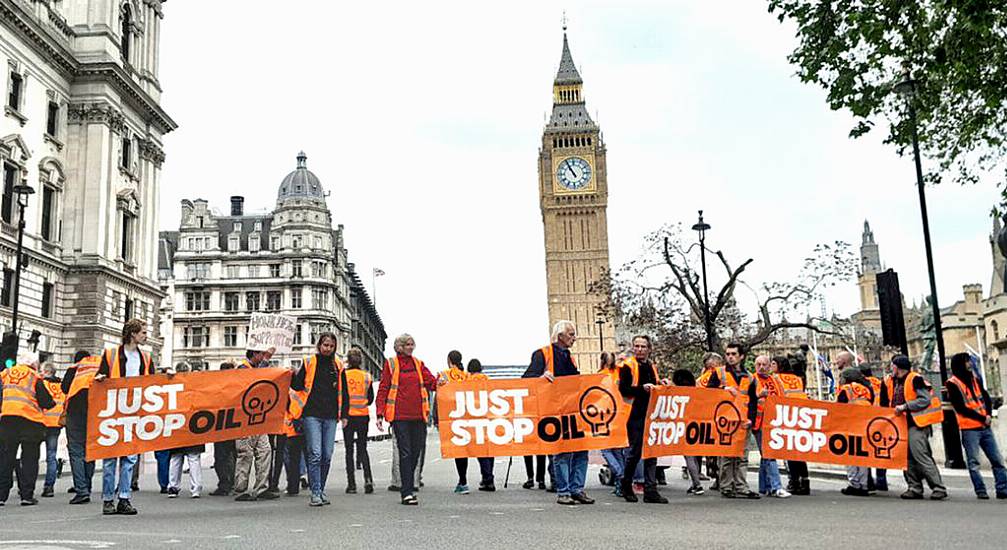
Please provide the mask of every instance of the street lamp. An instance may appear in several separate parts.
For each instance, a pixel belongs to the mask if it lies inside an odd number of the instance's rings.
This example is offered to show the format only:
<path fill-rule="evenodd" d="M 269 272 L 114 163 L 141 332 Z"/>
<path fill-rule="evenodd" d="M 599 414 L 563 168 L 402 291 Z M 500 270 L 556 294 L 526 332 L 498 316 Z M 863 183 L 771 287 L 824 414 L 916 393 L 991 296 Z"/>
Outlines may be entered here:
<path fill-rule="evenodd" d="M 597 313 L 597 317 L 595 323 L 598 327 L 599 341 L 599 350 L 600 352 L 604 351 L 604 343 L 603 326 L 606 322 L 603 315 L 600 311 Z"/>
<path fill-rule="evenodd" d="M 17 204 L 19 208 L 18 235 L 16 254 L 16 267 L 14 279 L 12 317 L 12 330 L 17 334 L 17 325 L 19 309 L 19 301 L 20 279 L 22 267 L 23 239 L 25 224 L 25 209 L 27 205 L 28 196 L 35 193 L 34 188 L 24 183 L 22 183 L 13 187 L 12 192 L 17 195 Z"/>
<path fill-rule="evenodd" d="M 908 110 L 923 231 L 929 280 L 934 328 L 939 360 L 939 368 L 942 385 L 941 390 L 943 401 L 947 402 L 946 390 L 945 386 L 948 379 L 945 348 L 942 334 L 941 313 L 938 303 L 931 241 L 919 144 L 917 120 L 915 106 L 916 81 L 912 79 L 908 69 L 904 74 L 902 80 L 895 86 L 895 90 L 906 102 Z M 956 415 L 946 408 L 942 425 L 942 433 L 948 467 L 961 469 L 965 467 Z"/>
<path fill-rule="evenodd" d="M 713 334 L 712 326 L 710 320 L 709 297 L 707 282 L 707 273 L 705 253 L 705 232 L 711 229 L 711 226 L 703 221 L 703 211 L 699 209 L 698 214 L 699 215 L 698 222 L 692 226 L 693 230 L 698 232 L 699 236 L 699 242 L 701 249 L 701 258 L 703 285 L 703 290 L 704 324 L 706 333 L 707 347 L 707 351 L 714 351 Z"/>

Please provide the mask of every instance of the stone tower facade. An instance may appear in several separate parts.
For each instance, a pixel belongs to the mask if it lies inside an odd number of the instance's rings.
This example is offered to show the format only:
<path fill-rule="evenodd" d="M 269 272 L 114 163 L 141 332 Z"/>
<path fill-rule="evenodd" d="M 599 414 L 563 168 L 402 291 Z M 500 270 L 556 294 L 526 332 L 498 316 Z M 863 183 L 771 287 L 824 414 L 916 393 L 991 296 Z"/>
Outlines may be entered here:
<path fill-rule="evenodd" d="M 553 85 L 553 107 L 550 119 L 544 130 L 538 161 L 540 205 L 543 220 L 546 263 L 548 306 L 550 326 L 560 320 L 570 320 L 576 324 L 578 339 L 571 352 L 582 372 L 597 371 L 601 349 L 612 351 L 616 348 L 614 324 L 609 319 L 599 326 L 599 296 L 591 292 L 591 287 L 609 267 L 607 228 L 607 208 L 608 188 L 606 164 L 606 150 L 599 127 L 591 118 L 586 108 L 581 77 L 572 59 L 565 31 L 559 69 Z"/>
<path fill-rule="evenodd" d="M 868 222 L 865 219 L 861 249 L 861 268 L 858 280 L 860 291 L 861 311 L 873 311 L 879 309 L 877 291 L 876 274 L 882 270 L 878 246 Z"/>

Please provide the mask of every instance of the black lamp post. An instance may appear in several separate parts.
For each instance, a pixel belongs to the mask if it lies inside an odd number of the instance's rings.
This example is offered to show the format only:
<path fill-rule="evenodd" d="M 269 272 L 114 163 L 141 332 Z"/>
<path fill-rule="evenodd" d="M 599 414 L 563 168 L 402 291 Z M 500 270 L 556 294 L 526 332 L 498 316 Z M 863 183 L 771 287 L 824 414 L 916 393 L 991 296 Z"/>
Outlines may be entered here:
<path fill-rule="evenodd" d="M 930 288 L 932 314 L 934 319 L 934 329 L 937 347 L 941 382 L 942 401 L 947 402 L 947 398 L 945 385 L 948 379 L 945 346 L 942 334 L 941 314 L 938 302 L 931 241 L 919 144 L 915 102 L 916 83 L 907 70 L 900 82 L 895 87 L 895 91 L 906 100 L 910 125 L 923 232 Z M 947 467 L 961 469 L 965 467 L 956 416 L 952 410 L 945 408 L 942 432 Z"/>
<path fill-rule="evenodd" d="M 599 311 L 595 322 L 598 327 L 599 339 L 599 352 L 604 352 L 604 340 L 603 327 L 606 321 L 604 317 L 600 311 Z"/>
<path fill-rule="evenodd" d="M 712 326 L 710 320 L 709 297 L 707 282 L 707 273 L 705 251 L 705 232 L 711 229 L 710 225 L 704 222 L 703 215 L 703 211 L 699 209 L 698 213 L 699 217 L 697 223 L 692 226 L 693 230 L 698 232 L 701 251 L 701 258 L 703 285 L 703 289 L 704 325 L 706 334 L 707 346 L 707 351 L 714 351 L 713 332 Z"/>
<path fill-rule="evenodd" d="M 16 254 L 16 268 L 14 278 L 12 317 L 12 330 L 16 335 L 18 331 L 17 327 L 19 308 L 19 300 L 20 280 L 22 268 L 23 242 L 23 238 L 25 226 L 25 209 L 27 205 L 28 196 L 35 193 L 34 188 L 24 183 L 22 183 L 13 187 L 12 191 L 17 197 L 17 204 L 19 208 L 18 235 Z"/>

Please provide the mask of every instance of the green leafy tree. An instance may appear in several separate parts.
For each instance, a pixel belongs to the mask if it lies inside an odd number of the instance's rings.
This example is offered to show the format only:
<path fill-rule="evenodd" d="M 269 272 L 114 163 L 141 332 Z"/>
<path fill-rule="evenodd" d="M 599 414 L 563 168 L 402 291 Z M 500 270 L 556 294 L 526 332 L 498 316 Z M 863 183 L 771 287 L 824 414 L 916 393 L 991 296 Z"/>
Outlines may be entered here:
<path fill-rule="evenodd" d="M 975 183 L 985 174 L 1000 172 L 1000 191 L 1007 205 L 1007 183 L 1003 154 L 1007 115 L 1007 4 L 1001 0 L 768 0 L 768 9 L 781 21 L 796 24 L 798 45 L 788 58 L 802 81 L 818 85 L 827 91 L 827 102 L 833 110 L 848 110 L 856 120 L 849 136 L 860 137 L 882 124 L 887 129 L 885 143 L 896 145 L 899 154 L 911 153 L 911 134 L 904 100 L 895 95 L 894 88 L 907 72 L 917 83 L 913 102 L 917 112 L 921 149 L 925 158 L 926 182 L 939 183 L 945 173 L 959 183 Z"/>

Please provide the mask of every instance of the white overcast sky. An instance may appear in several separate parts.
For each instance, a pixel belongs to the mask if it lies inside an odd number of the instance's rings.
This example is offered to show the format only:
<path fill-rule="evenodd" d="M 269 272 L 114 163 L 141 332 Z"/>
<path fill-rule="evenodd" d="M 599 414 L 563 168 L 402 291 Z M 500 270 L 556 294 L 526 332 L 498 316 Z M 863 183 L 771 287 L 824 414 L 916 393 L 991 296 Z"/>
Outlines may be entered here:
<path fill-rule="evenodd" d="M 417 338 L 416 354 L 438 368 L 453 347 L 488 364 L 521 364 L 548 338 L 542 227 L 537 195 L 537 153 L 562 45 L 561 16 L 566 9 L 572 53 L 584 79 L 587 107 L 600 123 L 608 146 L 609 240 L 613 268 L 639 255 L 642 236 L 669 222 L 693 223 L 701 207 L 712 225 L 707 242 L 736 260 L 753 257 L 748 283 L 791 279 L 816 243 L 845 240 L 859 247 L 863 220 L 871 221 L 885 265 L 898 270 L 906 298 L 922 297 L 928 288 L 912 162 L 880 144 L 880 137 L 849 140 L 850 116 L 828 110 L 822 91 L 799 82 L 784 56 L 794 47 L 793 31 L 766 12 L 764 1 L 695 2 L 339 2 L 296 0 L 276 3 L 215 0 L 167 2 L 160 50 L 163 105 L 181 126 L 165 138 L 167 158 L 162 175 L 162 229 L 178 229 L 180 199 L 203 198 L 226 213 L 230 194 L 245 195 L 247 211 L 272 209 L 279 184 L 303 149 L 327 192 L 335 221 L 345 225 L 348 253 L 369 288 L 373 266 L 388 273 L 377 280 L 376 301 L 390 338 L 407 331 Z M 928 190 L 940 298 L 943 306 L 961 298 L 961 285 L 979 281 L 988 293 L 992 264 L 989 251 L 990 209 L 997 195 L 992 184 L 964 189 L 950 184 Z M 852 283 L 828 295 L 828 310 L 847 315 L 858 308 L 857 287 Z"/>

